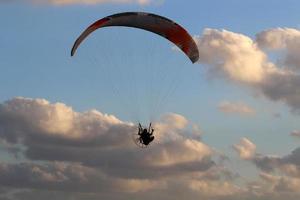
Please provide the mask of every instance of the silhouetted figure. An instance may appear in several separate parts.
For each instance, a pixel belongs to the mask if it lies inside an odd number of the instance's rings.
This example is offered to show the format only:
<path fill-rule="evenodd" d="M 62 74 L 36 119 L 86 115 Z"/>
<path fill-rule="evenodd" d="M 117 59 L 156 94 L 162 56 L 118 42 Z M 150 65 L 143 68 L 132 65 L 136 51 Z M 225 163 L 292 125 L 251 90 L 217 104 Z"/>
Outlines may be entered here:
<path fill-rule="evenodd" d="M 138 135 L 140 135 L 140 143 L 141 143 L 147 146 L 148 145 L 154 140 L 154 136 L 153 135 L 154 129 L 152 127 L 151 122 L 148 128 L 148 131 L 145 127 L 144 130 L 139 122 L 139 130 Z"/>

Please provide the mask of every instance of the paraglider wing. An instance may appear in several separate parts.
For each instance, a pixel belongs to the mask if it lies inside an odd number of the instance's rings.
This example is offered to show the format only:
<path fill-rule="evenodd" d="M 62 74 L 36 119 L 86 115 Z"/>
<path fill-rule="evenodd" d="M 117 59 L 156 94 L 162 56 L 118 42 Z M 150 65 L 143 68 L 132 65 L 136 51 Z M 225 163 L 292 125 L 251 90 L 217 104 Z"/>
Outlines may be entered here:
<path fill-rule="evenodd" d="M 164 17 L 157 15 L 149 13 L 137 12 L 126 12 L 112 15 L 101 19 L 95 22 L 86 29 L 77 39 L 74 44 L 71 52 L 71 56 L 75 55 L 76 50 L 84 39 L 91 33 L 97 29 L 104 27 L 117 26 L 123 26 L 137 28 L 149 31 L 157 34 L 167 39 L 173 43 L 183 51 L 190 59 L 194 64 L 199 58 L 199 54 L 197 46 L 195 42 L 188 32 L 182 27 L 176 23 Z"/>

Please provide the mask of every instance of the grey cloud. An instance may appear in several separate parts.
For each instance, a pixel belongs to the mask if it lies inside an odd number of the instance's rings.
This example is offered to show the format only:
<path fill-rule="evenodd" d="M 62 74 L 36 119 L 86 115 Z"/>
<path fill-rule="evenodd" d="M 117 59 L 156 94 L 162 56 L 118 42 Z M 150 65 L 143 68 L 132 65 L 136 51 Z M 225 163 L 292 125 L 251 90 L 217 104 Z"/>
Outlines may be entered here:
<path fill-rule="evenodd" d="M 238 144 L 233 145 L 233 149 L 238 153 L 240 158 L 246 160 L 253 162 L 258 168 L 264 171 L 271 172 L 278 168 L 281 162 L 281 158 L 278 156 L 271 156 L 263 155 L 257 152 L 256 148 L 257 148 L 255 144 L 247 138 L 242 138 Z"/>
<path fill-rule="evenodd" d="M 78 113 L 72 110 L 72 108 L 60 103 L 55 104 L 51 104 L 45 100 L 41 99 L 37 99 L 15 98 L 0 105 L 0 136 L 8 142 L 13 143 L 17 143 L 21 142 L 25 144 L 27 143 L 46 144 L 73 146 L 105 146 L 105 144 L 110 144 L 111 146 L 126 145 L 131 142 L 128 138 L 129 133 L 134 130 L 134 126 L 122 122 L 113 116 L 103 114 L 96 111 L 90 111 L 83 113 Z M 114 135 L 118 133 L 118 137 Z"/>
<path fill-rule="evenodd" d="M 291 110 L 295 113 L 299 113 L 300 103 L 300 90 L 298 86 L 300 83 L 300 75 L 292 73 L 270 73 L 269 75 L 265 77 L 264 81 L 263 81 L 257 85 L 255 87 L 261 90 L 261 92 L 265 95 L 270 99 L 274 101 L 280 101 L 285 103 L 290 106 Z"/>
<path fill-rule="evenodd" d="M 263 182 L 258 182 L 251 186 L 254 186 L 255 192 L 259 192 L 263 194 L 267 191 L 274 194 L 281 195 L 287 192 L 297 193 L 300 186 L 300 148 L 295 149 L 292 153 L 282 157 L 278 156 L 273 156 L 256 153 L 255 148 L 248 157 L 248 153 L 247 156 L 242 156 L 244 152 L 248 152 L 248 149 L 253 149 L 248 147 L 250 143 L 250 147 L 256 147 L 254 144 L 247 140 L 243 141 L 235 148 L 240 154 L 241 158 L 246 159 L 252 162 L 261 170 L 260 177 Z"/>
<path fill-rule="evenodd" d="M 240 158 L 253 162 L 257 167 L 265 172 L 273 172 L 277 170 L 279 170 L 285 173 L 290 169 L 291 172 L 291 169 L 289 165 L 295 166 L 295 167 L 300 169 L 300 147 L 296 149 L 289 154 L 281 157 L 280 156 L 270 155 L 264 155 L 256 152 L 256 145 L 246 138 L 242 138 L 239 144 L 233 145 L 233 147 L 237 152 L 239 154 Z"/>
<path fill-rule="evenodd" d="M 195 159 L 181 163 L 176 163 L 163 166 L 159 166 L 153 165 L 153 162 L 160 161 L 160 158 L 147 159 L 154 152 L 145 152 L 134 149 L 122 149 L 108 150 L 86 149 L 63 147 L 59 147 L 51 146 L 48 148 L 44 146 L 39 146 L 37 149 L 35 145 L 26 153 L 27 157 L 32 160 L 57 160 L 64 161 L 66 160 L 74 162 L 80 162 L 88 166 L 100 168 L 111 176 L 131 178 L 148 178 L 153 179 L 164 176 L 169 176 L 184 173 L 199 171 L 205 171 L 216 164 L 211 160 L 209 156 L 197 160 Z M 157 153 L 167 151 L 167 148 L 163 148 L 159 146 L 151 146 L 156 149 Z M 178 142 L 175 142 L 171 145 L 175 147 L 181 146 Z M 171 154 L 170 156 L 175 158 L 176 154 Z M 184 153 L 188 153 L 188 150 L 183 149 Z"/>
<path fill-rule="evenodd" d="M 61 192 L 66 193 L 74 193 L 79 195 L 83 193 L 105 194 L 105 193 L 109 194 L 114 192 L 127 193 L 135 193 L 137 192 L 155 188 L 161 184 L 160 180 L 156 181 L 149 181 L 146 179 L 130 179 L 114 178 L 104 173 L 98 169 L 84 166 L 78 163 L 54 162 L 48 162 L 43 164 L 31 163 L 20 163 L 10 164 L 0 163 L 0 185 L 6 187 L 29 190 L 44 190 L 53 191 L 59 193 Z"/>
<path fill-rule="evenodd" d="M 29 163 L 9 164 L 1 163 L 0 168 L 0 183 L 2 186 L 15 188 L 22 189 L 28 189 L 32 188 L 37 189 L 42 189 L 62 191 L 74 191 L 75 188 L 77 188 L 77 192 L 87 192 L 96 191 L 105 186 L 108 185 L 107 190 L 112 186 L 109 184 L 104 175 L 96 170 L 82 166 L 79 164 L 72 164 L 60 163 L 56 162 L 56 163 L 39 164 Z"/>
<path fill-rule="evenodd" d="M 253 160 L 257 167 L 258 167 L 263 170 L 268 172 L 270 171 L 279 170 L 285 173 L 288 173 L 288 169 L 287 166 L 291 165 L 295 167 L 296 170 L 300 169 L 300 147 L 296 149 L 289 154 L 285 156 L 280 157 L 278 156 L 272 156 L 257 154 L 253 159 Z"/>
<path fill-rule="evenodd" d="M 300 147 L 298 148 L 293 151 L 292 152 L 292 153 L 288 155 L 283 157 L 281 160 L 282 163 L 287 164 L 293 164 L 300 167 Z"/>
<path fill-rule="evenodd" d="M 256 35 L 256 40 L 259 46 L 266 49 L 275 50 L 284 50 L 285 54 L 280 59 L 283 61 L 281 62 L 283 66 L 293 70 L 299 70 L 300 68 L 300 60 L 299 56 L 300 44 L 300 31 L 296 29 L 290 28 L 276 28 L 267 30 L 261 32 Z"/>
<path fill-rule="evenodd" d="M 59 162 L 41 164 L 26 163 L 12 164 L 0 164 L 0 184 L 6 187 L 10 187 L 13 192 L 17 187 L 19 191 L 13 193 L 13 199 L 36 199 L 41 198 L 46 199 L 50 199 L 54 197 L 68 199 L 94 199 L 98 198 L 119 199 L 139 199 L 143 197 L 146 199 L 160 198 L 169 199 L 181 199 L 185 196 L 194 197 L 202 197 L 205 199 L 212 199 L 216 196 L 225 196 L 232 193 L 236 190 L 234 185 L 228 182 L 223 183 L 217 178 L 208 177 L 204 171 L 201 176 L 184 174 L 178 175 L 173 178 L 163 179 L 159 178 L 153 182 L 146 179 L 119 179 L 113 178 L 104 174 L 100 171 L 96 169 L 83 166 L 79 164 Z M 222 174 L 223 172 L 215 168 L 210 173 Z M 215 190 L 215 194 L 210 192 Z"/>
<path fill-rule="evenodd" d="M 295 183 L 300 185 L 300 147 L 298 148 L 297 148 L 289 154 L 284 156 L 266 155 L 256 153 L 249 159 L 248 160 L 252 162 L 256 165 L 256 167 L 263 171 L 263 175 L 262 177 L 266 180 L 276 180 L 276 183 L 282 185 L 279 183 L 289 181 L 293 186 Z M 271 175 L 271 173 L 278 173 L 283 175 L 283 176 L 279 178 L 275 178 L 277 177 Z"/>
<path fill-rule="evenodd" d="M 298 190 L 298 189 L 300 185 L 300 181 L 299 177 L 294 177 L 278 175 L 274 175 L 266 173 L 261 173 L 260 176 L 264 181 L 268 188 L 269 192 L 273 192 L 277 194 L 284 194 L 288 193 L 300 194 Z"/>
<path fill-rule="evenodd" d="M 277 168 L 279 167 L 280 163 L 280 158 L 276 156 L 266 156 L 258 154 L 252 159 L 256 166 L 262 170 L 265 171 L 273 171 Z"/>
<path fill-rule="evenodd" d="M 155 2 L 155 0 L 30 0 L 34 2 L 38 2 L 38 3 L 42 1 L 43 2 L 52 4 L 57 5 L 61 5 L 78 4 L 88 4 L 92 5 L 97 4 L 111 3 L 126 4 L 130 4 L 132 3 L 142 5 L 147 5 L 151 3 Z"/>
<path fill-rule="evenodd" d="M 252 157 L 246 157 L 248 161 L 254 163 L 258 169 L 262 170 L 260 174 L 261 181 L 257 181 L 254 183 L 249 185 L 250 189 L 253 193 L 265 196 L 271 199 L 276 196 L 287 197 L 287 192 L 296 197 L 291 197 L 291 199 L 297 199 L 300 195 L 299 191 L 300 183 L 300 148 L 297 148 L 289 154 L 284 156 L 265 155 L 255 152 L 257 151 L 252 152 Z M 242 145 L 246 147 L 248 145 Z"/>

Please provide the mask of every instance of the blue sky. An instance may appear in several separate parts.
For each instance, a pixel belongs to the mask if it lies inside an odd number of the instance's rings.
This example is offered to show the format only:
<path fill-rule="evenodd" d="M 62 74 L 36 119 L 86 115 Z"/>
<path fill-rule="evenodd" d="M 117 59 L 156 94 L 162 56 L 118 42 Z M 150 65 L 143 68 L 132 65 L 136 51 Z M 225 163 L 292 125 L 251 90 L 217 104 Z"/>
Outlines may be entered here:
<path fill-rule="evenodd" d="M 80 58 L 71 59 L 69 52 L 74 40 L 88 24 L 102 17 L 116 12 L 132 10 L 138 10 L 161 13 L 181 24 L 194 35 L 199 35 L 206 28 L 224 29 L 247 35 L 253 38 L 258 31 L 268 28 L 285 27 L 298 27 L 297 17 L 298 13 L 294 1 L 285 4 L 285 9 L 281 9 L 281 1 L 263 2 L 213 1 L 193 2 L 185 3 L 181 1 L 167 1 L 160 5 L 140 6 L 131 4 L 127 5 L 106 4 L 102 5 L 82 5 L 60 6 L 24 4 L 3 4 L 1 10 L 3 29 L 2 43 L 4 43 L 2 65 L 4 73 L 2 73 L 1 96 L 2 101 L 18 96 L 46 98 L 51 101 L 62 101 L 80 111 L 94 108 L 118 115 L 123 114 L 121 110 L 115 110 L 114 108 L 118 102 L 110 103 L 111 99 L 103 99 L 102 90 L 110 90 L 111 86 L 106 84 L 102 87 L 103 83 L 98 73 L 102 73 L 93 62 L 80 62 Z M 183 100 L 179 98 L 168 99 L 172 102 L 177 99 L 173 106 L 175 110 L 170 111 L 182 113 L 189 118 L 201 124 L 205 129 L 214 130 L 208 122 L 216 120 L 222 127 L 227 126 L 221 119 L 225 117 L 217 111 L 216 106 L 222 100 L 244 101 L 254 106 L 261 107 L 269 107 L 277 112 L 284 111 L 285 117 L 290 117 L 288 112 L 278 104 L 273 104 L 269 102 L 263 102 L 261 98 L 253 98 L 250 93 L 243 88 L 236 87 L 229 84 L 224 85 L 224 81 L 215 80 L 208 83 L 200 66 L 193 66 L 178 53 L 160 51 L 159 54 L 166 54 L 166 57 L 172 55 L 172 60 L 163 62 L 177 62 L 176 56 L 182 59 L 179 64 L 188 69 L 181 83 L 185 86 L 179 87 L 176 92 Z M 145 44 L 144 46 L 135 44 L 138 48 L 152 48 L 151 51 L 157 51 L 161 46 L 166 51 L 170 44 L 159 38 L 150 34 L 134 30 L 124 31 L 120 34 L 117 30 L 108 30 L 106 34 L 96 33 L 99 38 L 95 37 L 96 45 L 89 43 L 92 46 L 85 45 L 86 54 L 92 54 L 92 59 L 96 59 L 99 64 L 101 59 L 94 53 L 102 49 L 95 46 L 101 44 L 100 37 L 105 36 L 111 43 L 107 45 L 110 51 L 115 47 L 122 48 L 121 54 L 128 45 L 120 35 L 126 33 L 125 40 L 137 37 L 141 40 L 150 39 L 159 44 Z M 253 126 L 249 122 L 258 123 L 255 119 L 245 119 L 246 126 Z M 132 58 L 125 58 L 128 65 L 136 61 Z M 142 55 L 141 59 L 149 59 L 150 55 Z M 105 58 L 111 63 L 116 58 Z M 288 119 L 283 123 L 292 126 Z M 264 116 L 264 120 L 268 120 L 272 116 Z M 255 118 L 260 118 L 263 113 L 259 113 Z M 170 82 L 162 82 L 166 84 L 169 88 Z M 133 98 L 124 94 L 124 98 Z M 143 64 L 139 60 L 137 66 Z M 241 119 L 233 117 L 233 121 Z M 129 47 L 132 52 L 135 47 Z M 261 124 L 267 128 L 268 124 Z M 11 16 L 12 9 L 15 14 Z M 110 98 L 114 95 L 108 93 Z M 115 63 L 125 62 L 120 60 Z M 142 94 L 142 99 L 147 95 Z M 150 66 L 153 63 L 145 63 Z M 184 88 L 190 88 L 186 92 Z M 291 131 L 285 129 L 285 133 Z M 117 69 L 123 68 L 118 65 Z M 178 69 L 178 65 L 173 68 Z M 196 72 L 198 76 L 193 76 Z M 93 68 L 89 69 L 91 64 Z M 153 81 L 162 81 L 158 79 Z M 129 86 L 124 89 L 128 90 Z"/>
<path fill-rule="evenodd" d="M 6 164 L 12 161 L 31 165 L 38 164 L 42 160 L 50 165 L 44 171 L 55 168 L 52 161 L 66 162 L 69 168 L 77 167 L 69 157 L 64 160 L 56 159 L 37 159 L 24 149 L 19 151 L 23 158 L 19 161 L 12 156 L 9 149 L 16 149 L 20 146 L 26 146 L 30 151 L 35 140 L 29 136 L 23 136 L 18 134 L 30 132 L 27 128 L 15 130 L 9 126 L 10 119 L 14 125 L 24 116 L 33 119 L 40 114 L 33 115 L 29 114 L 44 110 L 48 115 L 46 123 L 38 121 L 32 122 L 45 137 L 54 130 L 63 136 L 54 139 L 66 138 L 73 142 L 73 135 L 65 129 L 65 121 L 70 112 L 77 116 L 94 109 L 114 116 L 124 123 L 140 121 L 148 122 L 150 114 L 154 115 L 162 132 L 168 127 L 181 137 L 179 145 L 184 145 L 194 125 L 200 128 L 201 138 L 198 142 L 226 155 L 230 161 L 225 165 L 233 174 L 238 173 L 243 177 L 258 180 L 266 174 L 274 176 L 271 184 L 275 187 L 267 189 L 289 198 L 275 189 L 279 179 L 290 180 L 289 172 L 282 170 L 291 166 L 298 169 L 299 165 L 292 162 L 285 165 L 272 165 L 274 171 L 262 170 L 262 158 L 273 159 L 270 155 L 277 156 L 275 162 L 284 163 L 293 150 L 299 148 L 299 138 L 290 136 L 291 132 L 300 132 L 299 121 L 300 97 L 298 86 L 300 62 L 297 58 L 300 41 L 299 2 L 295 0 L 280 1 L 276 0 L 257 1 L 219 0 L 202 1 L 196 0 L 183 1 L 177 0 L 151 1 L 145 5 L 139 1 L 112 2 L 88 4 L 84 1 L 45 1 L 18 0 L 11 2 L 0 2 L 0 22 L 1 26 L 0 39 L 0 141 L 4 141 L 0 156 L 0 161 Z M 116 28 L 100 30 L 92 34 L 80 47 L 75 57 L 70 57 L 70 50 L 76 38 L 89 24 L 107 15 L 126 11 L 138 11 L 151 12 L 171 18 L 186 28 L 195 38 L 201 52 L 199 63 L 194 64 L 181 52 L 174 50 L 172 44 L 153 34 L 134 29 Z M 7 183 L 0 181 L 7 194 L 21 188 L 26 189 L 25 193 L 34 198 L 38 196 L 35 183 L 30 188 L 18 186 L 6 189 Z M 148 106 L 177 84 L 180 84 L 153 114 L 153 107 Z M 5 118 L 8 112 L 4 109 L 12 105 L 21 110 L 25 104 L 32 105 L 32 109 L 21 115 L 18 111 L 9 114 L 13 118 Z M 79 126 L 85 126 L 84 118 L 95 119 L 94 113 L 85 118 L 80 116 L 80 123 L 74 129 L 80 136 Z M 113 119 L 104 117 L 92 124 L 104 122 L 117 127 Z M 259 199 L 249 188 L 241 188 L 247 191 L 243 195 Z M 234 198 L 242 193 L 231 188 L 228 196 Z M 251 70 L 239 73 L 239 62 Z M 224 184 L 220 181 L 207 183 L 212 191 L 217 184 Z M 167 193 L 174 190 L 172 183 L 167 183 Z M 139 197 L 144 197 L 148 191 L 137 190 Z M 241 186 L 241 178 L 228 183 Z M 82 160 L 78 158 L 83 167 L 94 168 Z M 209 158 L 216 159 L 220 154 L 210 153 Z M 101 133 L 103 125 L 99 126 L 99 131 L 91 135 L 96 136 Z M 41 103 L 38 98 L 47 100 L 50 105 Z M 220 42 L 218 47 L 210 46 L 214 41 Z M 72 198 L 74 193 L 70 192 L 64 197 Z M 266 194 L 261 194 L 265 198 L 276 199 Z M 187 193 L 194 197 L 195 193 L 187 189 Z M 178 124 L 185 123 L 185 119 L 189 125 L 182 127 Z M 255 151 L 248 146 L 249 142 L 255 146 Z M 17 136 L 16 140 L 11 139 L 10 133 Z M 251 156 L 243 156 L 243 151 L 247 151 Z M 63 107 L 57 107 L 56 101 L 62 103 Z M 53 129 L 45 127 L 54 122 Z M 214 58 L 222 60 L 221 64 L 215 62 Z M 208 195 L 213 199 L 217 199 L 222 197 Z M 273 71 L 268 71 L 267 66 L 272 66 Z M 119 177 L 111 172 L 108 176 Z M 138 181 L 153 181 L 148 178 Z M 300 195 L 291 189 L 291 194 Z M 54 2 L 63 2 L 67 3 L 62 5 Z M 128 199 L 132 194 L 125 193 Z M 182 148 L 182 152 L 191 150 Z M 99 192 L 104 196 L 109 193 Z M 137 187 L 130 182 L 129 186 Z M 277 86 L 277 81 L 283 82 Z M 120 197 L 112 196 L 114 200 Z"/>

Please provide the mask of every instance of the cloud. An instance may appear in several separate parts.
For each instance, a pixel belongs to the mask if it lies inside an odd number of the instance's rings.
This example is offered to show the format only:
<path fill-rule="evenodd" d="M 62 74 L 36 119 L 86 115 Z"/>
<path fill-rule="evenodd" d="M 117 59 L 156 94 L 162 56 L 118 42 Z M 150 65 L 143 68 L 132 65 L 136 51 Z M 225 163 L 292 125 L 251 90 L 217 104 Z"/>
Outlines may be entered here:
<path fill-rule="evenodd" d="M 258 44 L 261 48 L 272 50 L 284 50 L 285 54 L 282 59 L 281 64 L 282 65 L 291 69 L 299 70 L 300 68 L 300 59 L 298 55 L 299 55 L 300 45 L 300 31 L 296 29 L 290 28 L 276 28 L 267 30 L 261 32 L 256 35 L 256 40 Z"/>
<path fill-rule="evenodd" d="M 282 114 L 278 112 L 274 112 L 273 114 L 272 112 L 272 116 L 277 119 L 281 118 L 282 116 Z"/>
<path fill-rule="evenodd" d="M 28 163 L 10 164 L 0 163 L 0 175 L 1 179 L 0 184 L 6 186 L 17 188 L 30 188 L 43 189 L 47 188 L 50 190 L 63 190 L 67 191 L 74 187 L 81 188 L 79 189 L 86 192 L 90 191 L 95 190 L 95 185 L 93 189 L 90 185 L 85 187 L 87 180 L 92 179 L 90 178 L 101 180 L 105 179 L 105 176 L 95 170 L 81 166 L 80 164 L 68 164 L 60 162 L 54 163 L 48 163 L 44 165 L 38 164 Z M 76 186 L 80 184 L 80 187 Z"/>
<path fill-rule="evenodd" d="M 24 0 L 27 1 L 37 4 L 45 4 L 62 5 L 81 4 L 93 5 L 96 4 L 105 4 L 109 3 L 120 4 L 137 4 L 143 6 L 144 6 L 155 3 L 158 4 L 162 3 L 162 0 Z"/>
<path fill-rule="evenodd" d="M 297 148 L 289 154 L 281 157 L 280 156 L 268 155 L 257 154 L 255 155 L 257 156 L 253 157 L 253 161 L 256 165 L 259 168 L 266 172 L 280 171 L 281 172 L 290 176 L 294 176 L 297 175 L 299 179 L 300 177 L 300 148 Z"/>
<path fill-rule="evenodd" d="M 299 191 L 300 183 L 300 179 L 298 178 L 288 177 L 286 176 L 274 175 L 266 173 L 261 173 L 260 176 L 263 180 L 269 184 L 269 188 L 270 192 L 284 193 L 289 192 L 298 193 Z"/>
<path fill-rule="evenodd" d="M 250 140 L 246 138 L 242 138 L 239 144 L 233 145 L 233 147 L 237 152 L 242 159 L 249 160 L 253 158 L 256 153 L 256 145 L 250 141 Z"/>
<path fill-rule="evenodd" d="M 233 102 L 223 101 L 218 105 L 218 109 L 222 112 L 227 113 L 236 113 L 242 115 L 251 115 L 255 114 L 255 110 L 249 106 L 241 102 Z"/>
<path fill-rule="evenodd" d="M 234 150 L 239 154 L 240 158 L 246 160 L 250 161 L 255 164 L 258 168 L 264 172 L 269 173 L 273 172 L 277 170 L 278 170 L 285 173 L 290 172 L 289 174 L 291 174 L 292 170 L 294 172 L 297 167 L 296 166 L 300 166 L 300 148 L 299 148 L 295 150 L 290 154 L 282 157 L 275 155 L 264 155 L 256 151 L 256 145 L 246 138 L 242 138 L 239 144 L 233 145 Z M 294 164 L 296 168 L 293 168 L 292 164 L 293 166 Z"/>
<path fill-rule="evenodd" d="M 296 74 L 292 72 L 287 72 L 283 73 L 277 73 L 269 74 L 265 79 L 265 80 L 258 85 L 256 85 L 256 88 L 259 89 L 262 94 L 274 101 L 278 101 L 286 103 L 291 109 L 292 113 L 299 113 L 300 105 L 300 91 L 299 87 L 296 86 L 300 84 L 300 75 Z"/>
<path fill-rule="evenodd" d="M 129 122 L 125 122 L 112 115 L 104 114 L 95 110 L 83 112 L 76 112 L 70 107 L 62 103 L 51 103 L 44 99 L 35 99 L 18 97 L 0 104 L 0 136 L 3 151 L 9 152 L 17 148 L 17 152 L 24 157 L 20 160 L 16 159 L 12 162 L 0 162 L 0 190 L 3 194 L 0 198 L 9 199 L 59 199 L 137 199 L 181 199 L 186 198 L 191 199 L 200 198 L 205 200 L 250 199 L 272 199 L 272 197 L 281 196 L 284 192 L 289 191 L 297 196 L 295 189 L 298 185 L 299 169 L 298 149 L 286 156 L 274 158 L 273 162 L 266 161 L 272 157 L 256 153 L 256 146 L 248 138 L 243 138 L 240 143 L 234 146 L 241 158 L 251 161 L 258 166 L 265 165 L 260 180 L 254 183 L 246 183 L 245 186 L 239 183 L 241 179 L 224 165 L 214 161 L 219 159 L 215 150 L 197 138 L 191 137 L 194 130 L 192 123 L 182 115 L 171 113 L 162 116 L 160 123 L 154 124 L 156 140 L 149 148 L 141 149 L 135 146 L 131 138 L 132 132 L 136 131 L 135 125 Z M 284 176 L 272 178 L 274 170 L 279 170 Z M 291 199 L 297 199 L 294 195 Z M 266 175 L 270 175 L 268 180 Z M 288 185 L 283 187 L 283 183 Z"/>
<path fill-rule="evenodd" d="M 267 57 L 262 50 L 261 51 L 253 40 L 245 35 L 239 34 L 224 30 L 221 31 L 213 29 L 205 29 L 202 35 L 195 38 L 198 45 L 200 55 L 199 62 L 204 63 L 210 65 L 209 71 L 214 74 L 220 76 L 226 77 L 235 81 L 246 83 L 255 83 L 259 82 L 263 79 L 264 75 L 269 68 L 273 68 L 272 63 L 268 62 Z"/>
<path fill-rule="evenodd" d="M 0 162 L 0 186 L 16 189 L 26 189 L 20 193 L 30 195 L 32 190 L 38 192 L 45 189 L 62 193 L 92 193 L 99 197 L 104 194 L 122 193 L 127 196 L 133 193 L 138 194 L 144 194 L 151 191 L 172 191 L 180 184 L 184 185 L 188 179 L 198 182 L 198 186 L 194 184 L 187 186 L 185 190 L 198 191 L 194 188 L 200 187 L 200 180 L 205 184 L 212 187 L 222 181 L 231 178 L 230 172 L 223 169 L 212 160 L 216 155 L 212 148 L 202 142 L 199 138 L 187 137 L 191 130 L 187 129 L 191 123 L 184 117 L 178 114 L 170 113 L 162 117 L 159 124 L 154 124 L 156 140 L 152 146 L 144 150 L 136 147 L 131 138 L 133 133 L 137 131 L 134 124 L 122 121 L 116 117 L 93 110 L 85 112 L 76 112 L 70 107 L 62 103 L 51 103 L 44 99 L 35 99 L 19 97 L 0 104 L 0 138 L 3 144 L 3 150 L 9 152 L 13 149 L 19 147 L 18 151 L 24 158 L 13 163 Z"/>
<path fill-rule="evenodd" d="M 19 97 L 6 102 L 0 105 L 0 138 L 12 147 L 20 145 L 24 147 L 23 155 L 28 159 L 38 161 L 58 161 L 77 162 L 82 163 L 87 166 L 101 168 L 108 174 L 114 176 L 132 178 L 148 178 L 153 179 L 162 175 L 157 172 L 164 172 L 165 176 L 182 173 L 185 171 L 204 171 L 215 165 L 210 156 L 214 154 L 210 147 L 198 140 L 184 137 L 184 133 L 188 122 L 184 117 L 177 114 L 169 114 L 164 116 L 159 124 L 154 125 L 156 139 L 150 151 L 138 151 L 132 140 L 132 136 L 137 130 L 134 124 L 121 121 L 114 116 L 105 114 L 94 110 L 81 113 L 75 112 L 72 108 L 60 103 L 53 104 L 43 99 L 32 99 Z"/>
<path fill-rule="evenodd" d="M 298 148 L 290 154 L 281 157 L 274 155 L 264 155 L 256 152 L 256 145 L 244 137 L 238 145 L 234 145 L 234 149 L 238 152 L 241 158 L 249 161 L 255 164 L 258 169 L 260 169 L 259 176 L 260 180 L 248 183 L 248 187 L 244 189 L 246 189 L 246 196 L 257 196 L 251 199 L 277 199 L 287 198 L 287 193 L 291 194 L 290 199 L 296 199 L 300 197 L 299 189 L 300 185 L 300 148 Z"/>
<path fill-rule="evenodd" d="M 82 193 L 94 193 L 113 192 L 111 191 L 118 192 L 133 193 L 146 191 L 158 187 L 162 186 L 163 182 L 159 181 L 143 179 L 131 179 L 113 178 L 105 175 L 101 170 L 84 166 L 78 163 L 54 162 L 49 162 L 45 164 L 26 163 L 10 164 L 0 164 L 0 185 L 3 185 L 20 189 L 45 189 L 55 191 L 73 192 Z"/>
<path fill-rule="evenodd" d="M 239 144 L 233 145 L 233 147 L 237 152 L 239 155 L 241 159 L 247 160 L 253 163 L 259 169 L 263 171 L 262 173 L 269 174 L 275 172 L 279 172 L 289 176 L 295 176 L 299 178 L 300 180 L 300 148 L 299 148 L 295 150 L 290 154 L 282 157 L 275 155 L 264 155 L 256 151 L 256 145 L 246 138 L 242 138 Z M 266 178 L 269 176 L 265 177 Z"/>
<path fill-rule="evenodd" d="M 254 40 L 247 36 L 225 30 L 205 29 L 202 35 L 195 38 L 199 48 L 200 58 L 198 62 L 207 65 L 208 73 L 213 77 L 219 77 L 250 88 L 271 100 L 283 102 L 289 106 L 293 112 L 297 113 L 300 109 L 300 90 L 298 86 L 300 83 L 300 78 L 299 71 L 300 65 L 298 53 L 300 46 L 300 31 L 295 29 L 282 29 L 278 28 L 259 32 Z M 282 57 L 275 64 L 270 60 L 265 49 L 274 50 L 281 49 L 286 53 L 281 53 Z"/>
<path fill-rule="evenodd" d="M 300 130 L 295 130 L 290 133 L 291 136 L 300 137 Z"/>

